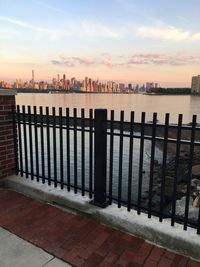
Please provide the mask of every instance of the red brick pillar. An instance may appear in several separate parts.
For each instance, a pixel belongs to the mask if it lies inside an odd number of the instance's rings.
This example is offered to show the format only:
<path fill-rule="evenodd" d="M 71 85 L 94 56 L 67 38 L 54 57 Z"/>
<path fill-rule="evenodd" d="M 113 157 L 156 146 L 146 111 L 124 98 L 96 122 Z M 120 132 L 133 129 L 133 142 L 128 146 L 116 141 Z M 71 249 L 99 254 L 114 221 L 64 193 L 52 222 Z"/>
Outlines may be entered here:
<path fill-rule="evenodd" d="M 7 89 L 9 90 L 0 89 L 0 180 L 8 176 L 12 175 L 16 173 L 16 168 L 15 149 L 13 125 L 13 121 L 12 108 L 14 104 L 15 106 L 15 97 L 16 93 L 15 90 Z"/>

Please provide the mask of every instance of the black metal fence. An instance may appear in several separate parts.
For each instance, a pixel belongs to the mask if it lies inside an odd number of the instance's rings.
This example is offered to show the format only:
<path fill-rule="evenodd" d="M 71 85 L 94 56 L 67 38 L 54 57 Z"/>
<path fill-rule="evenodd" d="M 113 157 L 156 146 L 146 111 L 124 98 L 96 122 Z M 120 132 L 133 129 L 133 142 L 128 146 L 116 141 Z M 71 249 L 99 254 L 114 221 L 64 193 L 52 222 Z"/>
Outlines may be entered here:
<path fill-rule="evenodd" d="M 13 111 L 14 123 L 17 127 L 16 136 L 16 158 L 18 153 L 19 160 L 16 169 L 16 173 L 36 181 L 51 184 L 62 189 L 73 190 L 76 194 L 79 190 L 83 196 L 87 193 L 95 205 L 105 207 L 113 202 L 117 203 L 118 207 L 126 206 L 128 210 L 135 209 L 138 214 L 146 212 L 149 219 L 153 215 L 159 217 L 160 223 L 165 218 L 170 218 L 172 227 L 176 222 L 184 224 L 184 231 L 189 226 L 197 229 L 197 233 L 200 234 L 200 174 L 193 177 L 193 165 L 200 165 L 200 129 L 197 123 L 197 118 L 195 114 L 190 125 L 183 125 L 183 115 L 178 115 L 178 125 L 170 125 L 170 115 L 166 114 L 164 123 L 160 124 L 157 120 L 157 113 L 153 114 L 152 122 L 146 122 L 144 111 L 141 115 L 141 122 L 135 122 L 133 111 L 130 115 L 130 122 L 124 121 L 124 112 L 120 111 L 120 121 L 115 120 L 113 110 L 109 115 L 105 109 L 90 110 L 87 117 L 83 108 L 78 117 L 77 109 L 73 109 L 72 115 L 67 107 L 64 111 L 60 107 L 57 114 L 55 108 L 32 107 L 18 106 Z"/>

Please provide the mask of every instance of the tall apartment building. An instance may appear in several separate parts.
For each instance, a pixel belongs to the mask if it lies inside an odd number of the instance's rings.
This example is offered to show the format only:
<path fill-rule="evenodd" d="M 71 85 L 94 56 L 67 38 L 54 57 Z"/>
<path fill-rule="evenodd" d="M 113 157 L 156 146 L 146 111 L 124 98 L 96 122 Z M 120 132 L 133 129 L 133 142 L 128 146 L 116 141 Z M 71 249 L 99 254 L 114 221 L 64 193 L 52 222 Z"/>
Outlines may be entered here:
<path fill-rule="evenodd" d="M 151 88 L 154 88 L 154 83 L 152 82 L 147 82 L 146 85 L 146 92 L 149 92 Z"/>
<path fill-rule="evenodd" d="M 119 83 L 119 91 L 122 92 L 125 90 L 125 84 L 123 83 Z"/>
<path fill-rule="evenodd" d="M 200 94 L 200 75 L 196 75 L 198 76 L 193 76 L 192 78 L 192 82 L 191 87 L 192 93 L 196 93 Z"/>
<path fill-rule="evenodd" d="M 34 70 L 32 70 L 32 82 L 31 80 L 32 85 L 32 89 L 34 89 L 35 83 L 35 77 Z"/>

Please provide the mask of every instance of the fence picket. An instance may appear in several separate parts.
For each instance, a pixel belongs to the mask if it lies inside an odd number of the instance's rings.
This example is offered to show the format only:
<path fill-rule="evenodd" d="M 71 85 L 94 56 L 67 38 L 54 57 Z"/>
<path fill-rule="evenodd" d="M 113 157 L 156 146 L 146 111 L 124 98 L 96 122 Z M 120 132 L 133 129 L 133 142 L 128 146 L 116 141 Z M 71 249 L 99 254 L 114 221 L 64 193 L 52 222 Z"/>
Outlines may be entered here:
<path fill-rule="evenodd" d="M 80 192 L 84 196 L 87 192 L 90 198 L 94 198 L 93 204 L 104 207 L 115 202 L 119 208 L 123 205 L 130 211 L 136 208 L 138 215 L 142 212 L 147 213 L 149 218 L 154 215 L 158 217 L 161 223 L 166 215 L 170 218 L 172 227 L 175 223 L 184 223 L 184 231 L 190 226 L 197 229 L 197 234 L 200 234 L 200 207 L 197 219 L 190 219 L 189 214 L 189 204 L 191 196 L 191 189 L 192 169 L 195 146 L 200 146 L 200 141 L 195 140 L 196 133 L 200 128 L 197 124 L 197 118 L 195 114 L 191 125 L 183 125 L 183 114 L 178 115 L 178 125 L 169 125 L 169 113 L 165 114 L 165 121 L 163 125 L 157 123 L 157 113 L 153 113 L 153 122 L 146 122 L 146 114 L 142 111 L 140 123 L 134 121 L 134 112 L 131 112 L 130 122 L 124 121 L 124 112 L 120 111 L 120 121 L 115 120 L 114 111 L 111 111 L 110 121 L 107 117 L 107 110 L 95 110 L 93 119 L 93 110 L 89 109 L 89 117 L 85 118 L 85 110 L 81 108 L 81 116 L 77 117 L 77 109 L 73 108 L 73 116 L 70 118 L 70 110 L 66 108 L 64 116 L 61 107 L 57 116 L 55 107 L 52 108 L 52 115 L 49 114 L 49 106 L 44 116 L 42 107 L 39 108 L 39 115 L 36 105 L 32 111 L 29 105 L 26 113 L 26 106 L 17 106 L 17 109 L 13 108 L 13 129 L 17 145 L 15 153 L 19 153 L 19 163 L 16 161 L 16 169 L 20 174 L 43 183 L 47 180 L 50 186 L 52 182 L 56 188 L 59 184 L 62 190 L 66 187 L 69 192 L 73 188 L 75 193 Z M 180 153 L 182 144 L 190 146 L 188 162 L 187 189 L 184 215 L 176 215 L 176 209 L 180 163 Z M 174 144 L 176 148 L 174 158 L 175 171 L 172 185 L 171 210 L 166 210 L 166 184 L 168 172 L 168 162 L 169 144 Z M 159 200 L 158 207 L 154 205 L 154 184 L 155 159 L 157 159 L 157 145 L 160 141 L 162 145 L 160 169 L 160 179 L 161 183 L 157 199 Z M 145 187 L 145 168 L 150 161 L 150 166 L 147 199 L 143 198 Z M 133 167 L 137 158 L 134 153 L 137 146 L 134 140 L 139 140 L 139 152 L 138 173 L 133 172 Z M 146 140 L 151 141 L 151 153 L 149 160 L 145 158 Z M 182 130 L 189 131 L 190 138 L 182 138 Z M 119 139 L 119 145 L 115 150 L 115 143 Z M 171 137 L 171 128 L 176 136 Z M 108 135 L 110 141 L 108 147 L 107 142 Z M 110 157 L 107 163 L 107 152 Z M 125 137 L 128 143 L 126 148 Z M 134 180 L 138 175 L 138 181 Z M 87 165 L 86 158 L 89 160 Z M 17 125 L 17 131 L 14 130 Z"/>

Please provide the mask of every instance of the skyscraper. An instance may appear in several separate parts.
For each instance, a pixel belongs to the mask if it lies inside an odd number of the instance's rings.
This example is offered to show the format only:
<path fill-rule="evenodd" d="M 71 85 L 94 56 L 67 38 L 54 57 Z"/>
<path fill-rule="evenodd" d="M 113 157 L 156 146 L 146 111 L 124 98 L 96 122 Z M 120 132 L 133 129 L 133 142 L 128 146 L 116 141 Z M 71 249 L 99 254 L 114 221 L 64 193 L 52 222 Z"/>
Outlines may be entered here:
<path fill-rule="evenodd" d="M 198 93 L 199 95 L 200 91 L 200 75 L 196 76 L 193 76 L 192 79 L 191 90 L 192 88 L 192 93 Z"/>
<path fill-rule="evenodd" d="M 85 77 L 84 86 L 86 92 L 88 89 L 88 77 Z"/>
<path fill-rule="evenodd" d="M 63 89 L 66 89 L 66 76 L 67 75 L 63 74 Z"/>
<path fill-rule="evenodd" d="M 32 70 L 32 83 L 31 81 L 32 85 L 32 87 L 33 89 L 35 84 L 34 77 L 34 70 Z"/>

